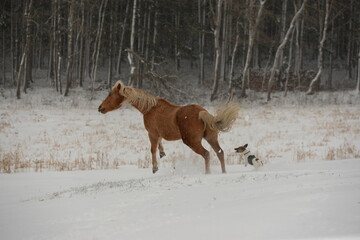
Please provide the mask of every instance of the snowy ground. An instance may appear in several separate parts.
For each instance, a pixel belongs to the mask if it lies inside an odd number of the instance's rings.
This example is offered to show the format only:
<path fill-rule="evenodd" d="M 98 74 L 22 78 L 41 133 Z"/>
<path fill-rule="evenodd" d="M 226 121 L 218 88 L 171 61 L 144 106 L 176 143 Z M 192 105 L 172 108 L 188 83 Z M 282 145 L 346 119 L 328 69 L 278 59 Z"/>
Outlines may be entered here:
<path fill-rule="evenodd" d="M 185 174 L 163 167 L 155 176 L 147 169 L 140 169 L 134 166 L 124 166 L 117 170 L 84 171 L 8 174 L 0 174 L 0 226 L 2 239 L 184 239 L 360 239 L 360 160 L 356 159 L 305 163 L 285 163 L 269 164 L 258 171 L 240 166 L 229 166 L 227 175 L 219 174 L 205 175 L 201 173 Z"/>
<path fill-rule="evenodd" d="M 22 100 L 16 100 L 13 95 L 0 101 L 0 168 L 0 172 L 25 172 L 31 169 L 36 171 L 59 170 L 113 169 L 123 165 L 136 165 L 140 167 L 148 167 L 150 162 L 150 145 L 146 131 L 143 126 L 142 115 L 130 106 L 104 115 L 97 112 L 97 108 L 107 93 L 101 92 L 95 100 L 91 101 L 82 96 L 83 92 L 75 93 L 69 98 L 54 96 L 48 91 L 24 95 Z M 312 104 L 303 106 L 283 103 L 262 105 L 260 104 L 242 103 L 239 118 L 230 132 L 220 134 L 219 141 L 226 154 L 227 164 L 238 164 L 239 159 L 233 152 L 234 147 L 248 143 L 251 150 L 260 158 L 271 163 L 327 160 L 360 158 L 360 103 L 358 95 L 355 104 L 324 105 L 320 104 Z M 161 160 L 159 164 L 166 163 L 177 165 L 183 165 L 203 162 L 202 158 L 194 153 L 180 141 L 170 142 L 163 141 L 167 156 Z M 340 99 L 341 94 L 318 97 L 318 101 L 324 101 L 334 99 Z M 211 151 L 213 169 L 218 170 L 216 155 Z M 215 107 L 204 106 L 211 112 L 215 113 Z M 347 93 L 347 98 L 351 100 L 351 94 Z M 210 149 L 205 141 L 204 146 Z"/>
<path fill-rule="evenodd" d="M 271 104 L 262 104 L 258 97 L 249 93 L 248 102 L 242 103 L 240 115 L 231 131 L 220 135 L 220 143 L 226 154 L 228 174 L 221 174 L 218 161 L 212 152 L 211 175 L 204 175 L 204 161 L 180 142 L 164 142 L 166 157 L 160 160 L 160 170 L 155 176 L 151 173 L 149 144 L 140 113 L 131 108 L 126 108 L 104 115 L 95 111 L 106 93 L 100 91 L 93 101 L 81 91 L 73 90 L 72 97 L 64 98 L 42 89 L 24 96 L 22 100 L 15 100 L 12 92 L 1 93 L 0 108 L 0 239 L 7 239 L 330 239 L 360 239 L 360 107 L 359 97 L 351 93 L 329 93 L 308 98 L 303 95 L 281 102 L 283 98 L 275 98 Z M 267 164 L 256 172 L 251 166 L 240 166 L 238 156 L 233 153 L 233 148 L 247 143 L 250 149 Z M 214 112 L 216 107 L 208 106 L 209 112 Z M 78 171 L 92 169 L 97 171 Z"/>

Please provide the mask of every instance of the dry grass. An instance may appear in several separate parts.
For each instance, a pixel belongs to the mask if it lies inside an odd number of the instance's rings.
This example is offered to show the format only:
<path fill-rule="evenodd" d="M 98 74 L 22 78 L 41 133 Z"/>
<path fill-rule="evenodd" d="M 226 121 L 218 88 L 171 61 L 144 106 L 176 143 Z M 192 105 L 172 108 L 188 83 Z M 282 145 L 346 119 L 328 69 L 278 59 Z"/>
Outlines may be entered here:
<path fill-rule="evenodd" d="M 308 160 L 316 158 L 316 154 L 310 149 L 306 150 L 302 149 L 299 149 L 295 151 L 295 158 L 294 160 L 298 162 L 302 162 Z"/>
<path fill-rule="evenodd" d="M 150 143 L 140 115 L 132 110 L 128 110 L 96 119 L 87 111 L 64 115 L 44 112 L 39 113 L 31 109 L 29 118 L 23 118 L 27 112 L 17 116 L 6 112 L 1 113 L 0 130 L 0 173 L 13 173 L 25 171 L 62 171 L 104 169 L 116 168 L 122 165 L 129 164 L 136 165 L 140 168 L 151 168 Z M 220 144 L 226 154 L 225 160 L 227 164 L 239 164 L 240 160 L 238 155 L 232 152 L 234 147 L 248 143 L 251 151 L 264 162 L 291 161 L 301 162 L 303 161 L 360 158 L 360 123 L 359 118 L 360 110 L 355 107 L 348 107 L 344 110 L 340 107 L 333 107 L 326 109 L 318 107 L 277 108 L 269 106 L 264 106 L 252 109 L 243 109 L 239 118 L 230 132 L 219 136 Z M 161 159 L 157 156 L 159 165 L 176 165 L 176 163 L 197 164 L 203 164 L 203 159 L 179 141 L 179 145 L 163 141 L 167 156 Z M 219 165 L 219 161 L 210 147 L 203 145 L 211 152 L 211 165 Z M 54 121 L 54 123 L 46 125 L 46 121 Z M 52 126 L 58 127 L 55 131 Z"/>
<path fill-rule="evenodd" d="M 337 147 L 332 147 L 328 148 L 328 150 L 324 159 L 325 160 L 334 160 L 339 159 L 339 160 L 343 159 L 360 158 L 360 151 L 357 149 L 356 148 L 354 144 L 350 144 L 347 142 L 346 142 L 341 145 Z"/>
<path fill-rule="evenodd" d="M 121 166 L 127 164 L 123 161 L 119 160 L 107 161 L 107 155 L 103 153 L 97 152 L 95 156 L 87 158 L 80 156 L 76 158 L 72 161 L 64 161 L 55 159 L 52 154 L 49 159 L 22 160 L 24 155 L 19 152 L 12 153 L 0 154 L 0 173 L 14 173 L 27 171 L 32 170 L 36 172 L 49 171 L 66 171 L 83 170 L 106 169 L 115 169 Z"/>

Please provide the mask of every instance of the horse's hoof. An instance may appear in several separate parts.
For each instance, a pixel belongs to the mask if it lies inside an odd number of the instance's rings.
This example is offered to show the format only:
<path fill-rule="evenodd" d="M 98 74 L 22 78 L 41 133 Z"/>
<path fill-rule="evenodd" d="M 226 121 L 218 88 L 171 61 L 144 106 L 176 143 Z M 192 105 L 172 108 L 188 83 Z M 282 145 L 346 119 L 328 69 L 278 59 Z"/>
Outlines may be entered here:
<path fill-rule="evenodd" d="M 158 168 L 152 170 L 154 175 L 158 170 Z"/>
<path fill-rule="evenodd" d="M 161 158 L 165 156 L 166 156 L 165 152 L 161 152 L 159 153 L 160 157 Z"/>

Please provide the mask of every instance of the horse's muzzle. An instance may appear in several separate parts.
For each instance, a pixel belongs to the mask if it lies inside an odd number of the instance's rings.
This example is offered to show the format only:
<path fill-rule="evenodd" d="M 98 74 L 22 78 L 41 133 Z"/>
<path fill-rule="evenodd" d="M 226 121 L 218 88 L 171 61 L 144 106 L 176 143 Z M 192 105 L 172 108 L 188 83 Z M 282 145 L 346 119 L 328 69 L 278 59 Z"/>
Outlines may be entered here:
<path fill-rule="evenodd" d="M 105 109 L 106 108 L 101 107 L 101 104 L 98 109 L 98 110 L 100 113 L 104 113 Z"/>

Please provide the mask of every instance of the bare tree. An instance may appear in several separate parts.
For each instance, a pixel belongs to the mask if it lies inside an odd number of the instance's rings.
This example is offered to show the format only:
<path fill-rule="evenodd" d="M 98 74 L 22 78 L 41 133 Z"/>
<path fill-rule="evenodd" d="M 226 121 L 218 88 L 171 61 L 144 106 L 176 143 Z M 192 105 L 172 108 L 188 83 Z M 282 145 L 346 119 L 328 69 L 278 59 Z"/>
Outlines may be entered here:
<path fill-rule="evenodd" d="M 116 74 L 120 74 L 121 72 L 121 60 L 123 51 L 123 47 L 124 39 L 127 23 L 128 14 L 129 10 L 129 5 L 130 0 L 127 0 L 126 5 L 126 7 L 124 19 L 122 23 L 122 29 L 121 34 L 119 47 L 118 54 L 116 69 Z"/>
<path fill-rule="evenodd" d="M 330 0 L 326 0 L 326 7 L 324 23 L 323 25 L 322 38 L 319 44 L 318 66 L 318 71 L 316 75 L 312 80 L 308 89 L 307 94 L 313 94 L 313 88 L 316 82 L 317 83 L 319 81 L 322 73 L 323 67 L 323 54 L 324 44 L 326 40 L 326 34 L 328 25 L 328 21 L 330 8 Z"/>
<path fill-rule="evenodd" d="M 2 75 L 3 73 L 2 78 L 3 85 L 5 85 L 6 78 L 6 74 L 5 61 L 6 55 L 5 51 L 6 53 L 5 40 L 5 26 L 4 29 L 2 31 Z"/>
<path fill-rule="evenodd" d="M 359 42 L 358 51 L 358 59 L 357 74 L 357 81 L 356 90 L 359 95 L 360 91 L 360 44 Z"/>
<path fill-rule="evenodd" d="M 24 15 L 26 22 L 26 34 L 25 45 L 19 68 L 17 79 L 17 98 L 20 99 L 21 95 L 20 91 L 22 79 L 24 75 L 24 79 L 26 78 L 26 71 L 28 71 L 31 69 L 25 69 L 26 67 L 26 60 L 28 57 L 30 51 L 31 33 L 31 15 L 30 15 L 32 10 L 33 0 L 29 0 L 25 8 Z M 24 86 L 26 85 L 25 80 L 24 82 Z"/>
<path fill-rule="evenodd" d="M 96 38 L 95 40 L 93 53 L 92 58 L 92 69 L 91 74 L 92 82 L 91 87 L 93 93 L 94 90 L 94 85 L 96 78 L 98 64 L 99 52 L 100 52 L 101 40 L 103 29 L 104 20 L 106 9 L 107 4 L 108 0 L 102 0 L 99 10 L 98 19 L 98 24 Z"/>
<path fill-rule="evenodd" d="M 75 0 L 71 0 L 70 5 L 68 20 L 68 29 L 67 58 L 66 78 L 66 84 L 64 96 L 68 96 L 70 87 L 71 85 L 71 74 L 73 66 L 73 23 L 75 3 Z"/>
<path fill-rule="evenodd" d="M 221 34 L 221 30 L 222 10 L 223 0 L 217 0 L 217 8 L 216 13 L 217 14 L 213 13 L 214 17 L 214 23 L 215 27 L 214 32 L 215 52 L 216 52 L 215 63 L 214 78 L 211 96 L 210 100 L 212 101 L 216 99 L 219 83 L 220 74 L 221 58 L 221 52 L 222 54 L 221 47 L 221 40 L 220 38 Z"/>
<path fill-rule="evenodd" d="M 349 79 L 352 79 L 352 62 L 353 44 L 353 32 L 352 34 L 353 28 L 353 21 L 352 16 L 354 11 L 353 8 L 354 7 L 353 0 L 350 0 L 350 7 L 349 5 L 350 10 L 350 14 L 348 26 L 348 34 L 347 53 L 347 59 L 348 71 L 348 75 Z"/>
<path fill-rule="evenodd" d="M 151 65 L 151 71 L 154 71 L 155 69 L 155 52 L 156 44 L 158 29 L 158 2 L 159 1 L 155 0 L 155 5 L 154 22 L 153 38 L 152 41 L 152 51 L 151 58 L 152 56 Z"/>
<path fill-rule="evenodd" d="M 233 85 L 234 69 L 236 55 L 240 39 L 240 22 L 238 18 L 236 26 L 236 38 L 232 53 L 230 69 L 229 80 L 229 94 L 231 97 L 232 99 L 234 87 Z"/>
<path fill-rule="evenodd" d="M 109 35 L 109 42 L 108 65 L 108 72 L 107 83 L 107 87 L 110 89 L 112 86 L 112 79 L 113 61 L 113 26 L 114 24 L 113 11 L 114 13 L 113 9 L 110 9 L 110 18 Z"/>
<path fill-rule="evenodd" d="M 281 40 L 284 39 L 285 34 L 286 30 L 287 14 L 287 8 L 288 0 L 283 0 L 282 3 L 281 20 L 281 27 L 280 38 Z M 279 62 L 282 66 L 283 62 L 283 50 L 280 50 L 280 58 Z M 283 67 L 279 67 L 280 71 L 282 68 Z"/>
<path fill-rule="evenodd" d="M 84 52 L 85 32 L 85 9 L 84 0 L 81 0 L 81 19 L 80 32 L 79 32 L 81 36 L 80 39 L 80 44 L 79 63 L 79 84 L 81 88 L 83 86 L 84 70 Z"/>
<path fill-rule="evenodd" d="M 296 77 L 298 81 L 298 85 L 300 86 L 300 71 L 301 63 L 302 51 L 302 47 L 300 46 L 302 34 L 300 31 L 304 28 L 300 28 L 300 22 L 301 18 L 299 17 L 295 23 L 295 29 L 296 33 L 295 40 L 295 47 L 294 66 L 294 74 Z M 297 11 L 297 5 L 296 1 L 298 0 L 294 0 L 294 3 L 293 3 L 295 11 Z M 294 79 L 294 91 L 296 86 L 295 78 Z"/>
<path fill-rule="evenodd" d="M 246 97 L 246 84 L 245 84 L 248 74 L 251 61 L 252 51 L 253 46 L 258 27 L 259 25 L 266 0 L 259 0 L 260 5 L 255 20 L 255 22 L 253 18 L 249 17 L 249 40 L 248 47 L 245 64 L 242 77 L 242 82 L 241 97 Z M 251 12 L 254 5 L 255 0 L 250 0 L 250 4 L 249 11 L 250 11 L 249 16 L 252 16 Z"/>
<path fill-rule="evenodd" d="M 284 38 L 278 48 L 276 52 L 273 65 L 271 69 L 270 77 L 268 85 L 268 88 L 267 101 L 270 101 L 271 99 L 271 93 L 273 85 L 276 70 L 278 67 L 279 60 L 280 56 L 280 53 L 285 46 L 291 33 L 296 21 L 297 20 L 304 9 L 306 4 L 307 0 L 304 0 L 303 3 L 300 8 L 295 14 L 285 35 Z"/>
<path fill-rule="evenodd" d="M 133 6 L 132 21 L 131 29 L 130 42 L 130 51 L 128 51 L 128 58 L 130 66 L 130 74 L 129 85 L 131 85 L 135 83 L 135 73 L 136 69 L 135 60 L 133 53 L 134 51 L 135 33 L 136 15 L 137 4 L 137 0 L 134 0 Z"/>
<path fill-rule="evenodd" d="M 290 70 L 292 66 L 292 62 L 293 52 L 293 47 L 294 33 L 295 29 L 293 29 L 291 35 L 289 51 L 287 66 L 286 70 L 286 79 L 284 89 L 284 94 L 285 98 L 287 96 L 288 88 L 288 84 L 290 76 Z"/>
<path fill-rule="evenodd" d="M 179 11 L 178 11 L 175 13 L 174 20 L 175 33 L 174 46 L 175 66 L 176 72 L 179 72 L 180 66 L 180 55 L 181 55 L 179 47 L 179 32 L 178 34 L 180 23 L 180 16 L 181 16 Z"/>
<path fill-rule="evenodd" d="M 206 0 L 198 0 L 198 22 L 200 27 L 199 36 L 199 85 L 203 86 L 204 84 L 204 56 L 205 38 L 205 27 L 206 21 L 205 23 L 206 15 L 206 7 L 205 9 Z"/>
<path fill-rule="evenodd" d="M 332 84 L 333 66 L 333 55 L 334 49 L 333 45 L 334 31 L 334 21 L 332 21 L 331 33 L 330 37 L 330 41 L 329 58 L 329 73 L 326 86 L 328 90 L 329 89 L 332 89 Z"/>

